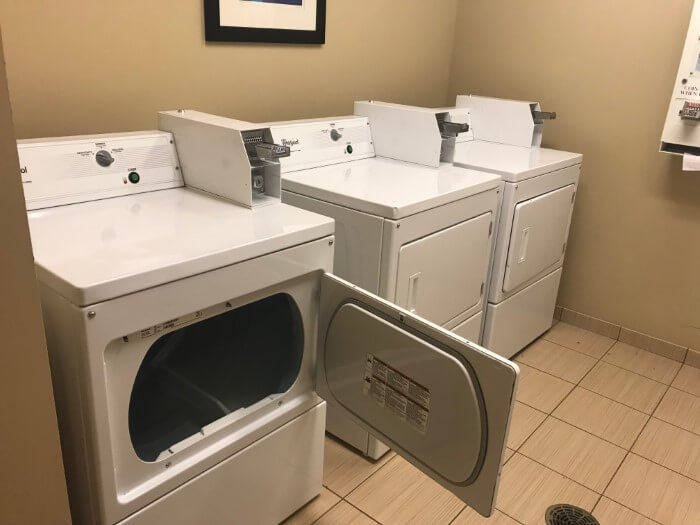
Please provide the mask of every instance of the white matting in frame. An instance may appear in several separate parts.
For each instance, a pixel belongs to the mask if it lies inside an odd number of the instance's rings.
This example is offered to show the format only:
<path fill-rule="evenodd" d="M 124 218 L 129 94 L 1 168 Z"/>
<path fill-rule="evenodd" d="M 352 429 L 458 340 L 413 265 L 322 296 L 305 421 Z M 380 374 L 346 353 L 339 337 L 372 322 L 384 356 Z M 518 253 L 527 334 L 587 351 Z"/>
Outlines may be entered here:
<path fill-rule="evenodd" d="M 220 25 L 224 27 L 244 27 L 266 29 L 280 29 L 313 31 L 316 27 L 317 0 L 301 0 L 300 5 L 297 0 L 278 1 L 274 0 L 219 0 L 220 10 Z"/>

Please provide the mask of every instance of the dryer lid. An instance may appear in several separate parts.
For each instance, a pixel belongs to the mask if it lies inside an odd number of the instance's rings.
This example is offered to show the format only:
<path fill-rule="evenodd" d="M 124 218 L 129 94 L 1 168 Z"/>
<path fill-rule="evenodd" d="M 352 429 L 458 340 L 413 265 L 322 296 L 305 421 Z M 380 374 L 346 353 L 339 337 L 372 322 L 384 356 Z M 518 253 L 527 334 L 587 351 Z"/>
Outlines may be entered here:
<path fill-rule="evenodd" d="M 461 167 L 486 171 L 500 175 L 507 182 L 517 182 L 582 163 L 582 154 L 537 147 L 530 148 L 479 141 L 474 141 L 457 144 L 455 148 L 454 164 Z"/>
<path fill-rule="evenodd" d="M 489 515 L 493 512 L 518 374 L 517 365 L 501 357 L 332 275 L 322 274 L 316 390 L 328 403 L 369 432 L 389 445 L 399 454 L 483 515 Z"/>
<path fill-rule="evenodd" d="M 30 212 L 28 216 L 34 254 L 39 280 L 80 307 L 156 286 L 288 248 L 333 234 L 334 226 L 333 219 L 281 204 L 251 210 L 234 205 L 219 198 L 184 188 L 178 188 L 53 208 Z"/>
<path fill-rule="evenodd" d="M 371 158 L 357 161 L 283 174 L 282 186 L 284 190 L 310 197 L 388 219 L 399 219 L 496 188 L 500 185 L 500 177 L 490 173 L 460 168 L 447 164 L 435 168 L 384 158 Z"/>

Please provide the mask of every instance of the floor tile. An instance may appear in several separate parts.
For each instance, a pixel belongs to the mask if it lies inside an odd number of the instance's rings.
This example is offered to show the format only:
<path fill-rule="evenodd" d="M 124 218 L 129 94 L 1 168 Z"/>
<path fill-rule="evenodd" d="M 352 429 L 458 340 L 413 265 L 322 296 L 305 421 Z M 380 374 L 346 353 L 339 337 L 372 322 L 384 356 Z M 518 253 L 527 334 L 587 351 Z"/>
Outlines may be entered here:
<path fill-rule="evenodd" d="M 434 481 L 426 476 L 400 457 L 396 456 L 345 498 L 353 505 L 381 523 L 390 524 L 414 523 L 419 524 L 440 524 L 449 523 L 465 506 L 461 501 Z"/>
<path fill-rule="evenodd" d="M 655 417 L 689 431 L 700 434 L 700 398 L 673 388 L 670 388 L 662 400 L 654 414 Z"/>
<path fill-rule="evenodd" d="M 322 487 L 321 494 L 283 522 L 286 525 L 309 525 L 313 523 L 325 513 L 340 501 L 340 498 L 327 489 Z"/>
<path fill-rule="evenodd" d="M 604 361 L 647 377 L 666 384 L 670 384 L 682 364 L 675 361 L 629 345 L 618 341 L 603 358 Z"/>
<path fill-rule="evenodd" d="M 546 414 L 516 401 L 511 420 L 507 444 L 511 449 L 518 449 L 522 444 L 546 418 Z"/>
<path fill-rule="evenodd" d="M 589 355 L 597 359 L 601 358 L 612 346 L 615 342 L 615 340 L 561 321 L 555 326 L 543 335 L 543 338 L 552 342 Z"/>
<path fill-rule="evenodd" d="M 578 383 L 596 363 L 596 359 L 576 351 L 561 346 L 544 339 L 538 339 L 516 358 L 517 362 L 522 363 L 560 378 L 573 383 Z"/>
<path fill-rule="evenodd" d="M 597 518 L 601 525 L 656 525 L 655 522 L 603 496 L 594 510 L 593 515 Z"/>
<path fill-rule="evenodd" d="M 325 443 L 324 470 L 324 485 L 343 498 L 393 457 L 394 453 L 390 452 L 375 462 L 362 456 L 357 452 L 333 438 L 326 436 Z"/>
<path fill-rule="evenodd" d="M 505 464 L 513 455 L 515 452 L 515 451 L 507 447 L 504 453 L 503 463 Z"/>
<path fill-rule="evenodd" d="M 700 482 L 700 435 L 684 430 L 654 418 L 652 418 L 644 429 L 631 451 L 647 459 Z"/>
<path fill-rule="evenodd" d="M 601 494 L 626 456 L 626 450 L 616 446 L 586 432 L 553 418 L 548 418 L 520 449 L 520 453 L 585 486 Z"/>
<path fill-rule="evenodd" d="M 667 386 L 661 383 L 611 364 L 602 361 L 597 364 L 581 382 L 580 386 L 648 414 L 653 412 L 666 391 Z"/>
<path fill-rule="evenodd" d="M 681 369 L 672 384 L 673 387 L 695 395 L 700 397 L 700 368 L 692 367 L 688 365 L 683 365 Z"/>
<path fill-rule="evenodd" d="M 361 512 L 345 501 L 341 501 L 327 513 L 322 516 L 319 520 L 315 522 L 315 525 L 378 525 L 378 523 Z"/>
<path fill-rule="evenodd" d="M 685 359 L 687 352 L 687 347 L 685 347 L 625 328 L 622 328 L 619 337 L 619 341 L 646 350 L 655 354 L 669 358 L 682 363 Z"/>
<path fill-rule="evenodd" d="M 543 525 L 546 508 L 555 503 L 569 503 L 590 511 L 598 500 L 598 495 L 586 488 L 520 454 L 516 453 L 504 468 L 501 480 L 497 505 L 497 509 L 525 525 Z"/>
<path fill-rule="evenodd" d="M 509 517 L 497 510 L 494 513 L 490 518 L 485 518 L 469 507 L 466 507 L 460 514 L 450 525 L 519 525 L 518 522 Z"/>
<path fill-rule="evenodd" d="M 565 381 L 520 363 L 520 379 L 516 395 L 516 399 L 521 402 L 544 412 L 548 413 L 552 411 L 570 391 L 574 388 L 574 384 Z"/>
<path fill-rule="evenodd" d="M 645 516 L 664 524 L 675 525 L 697 525 L 700 514 L 700 484 L 692 480 L 634 454 L 629 454 L 618 472 L 605 492 L 605 496 Z"/>
<path fill-rule="evenodd" d="M 555 417 L 579 428 L 626 449 L 630 448 L 642 430 L 649 417 L 643 413 L 577 386 L 553 413 Z"/>

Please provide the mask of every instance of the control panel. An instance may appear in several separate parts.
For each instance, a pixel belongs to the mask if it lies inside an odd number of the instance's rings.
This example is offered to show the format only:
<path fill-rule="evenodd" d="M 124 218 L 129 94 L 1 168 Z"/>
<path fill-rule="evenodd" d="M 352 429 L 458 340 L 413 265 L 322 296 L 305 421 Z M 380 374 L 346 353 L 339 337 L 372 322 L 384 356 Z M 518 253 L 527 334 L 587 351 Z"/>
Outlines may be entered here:
<path fill-rule="evenodd" d="M 334 119 L 271 124 L 270 129 L 274 143 L 288 147 L 291 153 L 289 157 L 279 159 L 284 173 L 366 158 L 370 158 L 375 156 L 373 141 L 368 119 L 360 117 L 342 117 Z"/>
<path fill-rule="evenodd" d="M 31 210 L 183 186 L 176 150 L 171 134 L 160 132 L 148 132 L 61 138 L 55 139 L 35 139 L 18 141 L 20 169 L 27 209 Z"/>
<path fill-rule="evenodd" d="M 700 155 L 700 4 L 695 2 L 683 52 L 661 140 L 661 151 L 674 154 L 683 154 Z"/>

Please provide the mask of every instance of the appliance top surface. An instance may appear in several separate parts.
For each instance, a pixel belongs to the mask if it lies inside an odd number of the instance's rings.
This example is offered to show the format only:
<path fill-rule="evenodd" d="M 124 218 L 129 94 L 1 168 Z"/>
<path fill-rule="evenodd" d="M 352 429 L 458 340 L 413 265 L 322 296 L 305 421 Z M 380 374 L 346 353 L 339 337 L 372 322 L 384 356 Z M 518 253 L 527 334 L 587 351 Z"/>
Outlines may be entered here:
<path fill-rule="evenodd" d="M 446 163 L 437 169 L 391 159 L 376 157 L 283 174 L 282 186 L 285 190 L 389 219 L 398 219 L 499 187 L 501 177 L 491 173 L 461 168 Z"/>
<path fill-rule="evenodd" d="M 135 292 L 291 247 L 333 234 L 334 226 L 332 219 L 282 204 L 272 205 L 250 210 L 209 195 L 186 188 L 178 188 L 33 211 L 28 213 L 33 249 L 39 280 L 76 304 L 82 306 Z"/>
<path fill-rule="evenodd" d="M 501 175 L 504 181 L 511 182 L 516 182 L 582 163 L 582 154 L 537 147 L 529 148 L 479 141 L 458 143 L 455 148 L 454 163 L 459 166 L 474 169 L 481 169 Z"/>

